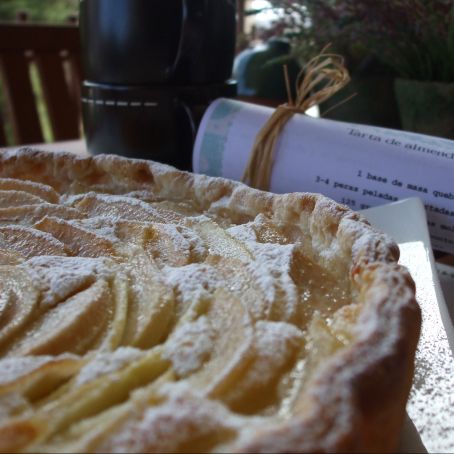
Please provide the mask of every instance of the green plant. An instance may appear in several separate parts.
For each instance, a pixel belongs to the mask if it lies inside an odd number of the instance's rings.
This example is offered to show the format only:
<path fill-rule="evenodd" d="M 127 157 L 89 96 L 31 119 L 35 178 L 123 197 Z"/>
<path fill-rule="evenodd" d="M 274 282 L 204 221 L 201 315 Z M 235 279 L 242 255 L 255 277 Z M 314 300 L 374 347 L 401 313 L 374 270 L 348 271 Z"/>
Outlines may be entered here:
<path fill-rule="evenodd" d="M 28 15 L 28 20 L 34 22 L 63 22 L 67 21 L 68 17 L 72 15 L 77 15 L 80 0 L 0 0 L 0 21 L 13 21 L 16 19 L 18 12 L 26 12 Z"/>
<path fill-rule="evenodd" d="M 454 82 L 454 3 L 450 0 L 426 1 L 416 2 L 417 8 L 415 6 L 413 17 L 409 14 L 406 18 L 406 28 L 409 33 L 400 33 L 398 44 L 394 48 L 390 46 L 383 50 L 383 56 L 391 66 L 395 67 L 400 76 L 411 79 L 431 81 Z"/>
<path fill-rule="evenodd" d="M 286 35 L 293 40 L 295 52 L 305 61 L 317 54 L 326 44 L 331 43 L 332 49 L 345 57 L 347 66 L 352 73 L 388 73 L 409 79 L 453 82 L 454 78 L 454 0 L 270 0 L 271 5 L 281 12 L 281 22 L 287 25 Z"/>
<path fill-rule="evenodd" d="M 343 3 L 345 7 L 343 11 L 343 20 L 348 33 L 359 39 L 374 56 L 394 71 L 398 76 L 411 79 L 449 82 L 454 80 L 454 5 L 452 0 L 403 0 L 383 1 L 363 0 L 359 1 L 343 0 L 335 3 Z"/>

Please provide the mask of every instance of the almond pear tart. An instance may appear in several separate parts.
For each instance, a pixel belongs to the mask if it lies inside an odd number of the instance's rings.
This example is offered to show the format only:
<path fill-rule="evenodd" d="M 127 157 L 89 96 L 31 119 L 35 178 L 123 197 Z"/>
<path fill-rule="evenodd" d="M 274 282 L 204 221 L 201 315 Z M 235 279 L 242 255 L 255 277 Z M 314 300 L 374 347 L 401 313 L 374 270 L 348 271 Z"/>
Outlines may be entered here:
<path fill-rule="evenodd" d="M 396 449 L 412 378 L 414 355 L 420 327 L 420 316 L 410 275 L 396 263 L 399 249 L 389 238 L 373 229 L 362 216 L 320 195 L 302 193 L 279 195 L 258 191 L 232 181 L 181 172 L 164 165 L 114 156 L 80 157 L 25 149 L 0 155 L 0 452 L 252 452 L 383 451 Z"/>

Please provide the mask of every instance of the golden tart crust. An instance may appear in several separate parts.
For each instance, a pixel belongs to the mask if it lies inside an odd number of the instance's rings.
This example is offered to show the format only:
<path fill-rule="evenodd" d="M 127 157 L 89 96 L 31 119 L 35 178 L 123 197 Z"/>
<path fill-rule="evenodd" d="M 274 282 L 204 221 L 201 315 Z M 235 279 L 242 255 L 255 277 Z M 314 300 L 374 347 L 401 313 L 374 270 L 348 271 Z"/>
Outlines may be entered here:
<path fill-rule="evenodd" d="M 414 356 L 420 328 L 420 312 L 415 300 L 415 286 L 408 272 L 397 264 L 398 248 L 388 237 L 373 229 L 363 217 L 319 194 L 298 193 L 279 195 L 258 191 L 236 182 L 187 173 L 156 163 L 113 156 L 82 157 L 25 149 L 0 155 L 0 371 L 0 451 L 63 452 L 178 452 L 199 451 L 238 452 L 391 451 L 396 449 L 413 374 Z"/>

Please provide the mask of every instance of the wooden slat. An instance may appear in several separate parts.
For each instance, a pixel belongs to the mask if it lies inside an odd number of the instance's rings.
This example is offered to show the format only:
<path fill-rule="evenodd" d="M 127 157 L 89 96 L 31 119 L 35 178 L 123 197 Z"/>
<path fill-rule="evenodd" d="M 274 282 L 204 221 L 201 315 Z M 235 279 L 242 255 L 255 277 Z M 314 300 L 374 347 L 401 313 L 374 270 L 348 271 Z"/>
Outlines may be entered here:
<path fill-rule="evenodd" d="M 81 91 L 81 82 L 83 79 L 83 73 L 80 53 L 70 52 L 68 57 L 68 61 L 70 66 L 70 90 L 72 98 L 77 110 L 77 115 L 81 120 L 82 114 Z"/>
<path fill-rule="evenodd" d="M 24 52 L 7 52 L 0 55 L 0 65 L 2 72 L 4 85 L 6 89 L 7 99 L 10 105 L 12 116 L 13 131 L 16 142 L 22 144 L 42 142 L 43 138 L 36 105 L 30 79 L 28 62 Z"/>
<path fill-rule="evenodd" d="M 2 113 L 0 111 L 0 146 L 6 146 L 7 144 L 6 136 L 5 131 L 5 125 Z"/>
<path fill-rule="evenodd" d="M 63 26 L 53 25 L 19 24 L 12 24 L 0 23 L 0 52 L 21 49 L 33 49 L 36 51 L 58 51 L 64 49 L 78 53 L 80 52 L 80 42 L 78 28 L 76 25 L 61 25 Z"/>
<path fill-rule="evenodd" d="M 47 109 L 55 140 L 66 140 L 80 137 L 81 110 L 80 105 L 80 84 L 81 80 L 80 61 L 80 47 L 79 30 L 77 25 L 39 25 L 27 23 L 15 24 L 0 23 L 0 66 L 2 66 L 5 83 L 5 88 L 10 100 L 15 143 L 19 144 L 43 142 L 43 137 L 35 99 L 30 81 L 29 68 L 25 54 L 30 58 L 30 62 L 36 62 L 39 71 Z M 66 63 L 71 70 L 65 72 L 61 58 L 62 53 L 66 55 Z"/>
<path fill-rule="evenodd" d="M 79 137 L 79 132 L 78 113 L 74 99 L 71 95 L 66 79 L 63 65 L 63 61 L 59 53 L 49 52 L 43 52 L 36 55 L 36 60 L 41 79 L 48 112 L 50 117 L 54 136 L 54 140 L 66 140 Z"/>

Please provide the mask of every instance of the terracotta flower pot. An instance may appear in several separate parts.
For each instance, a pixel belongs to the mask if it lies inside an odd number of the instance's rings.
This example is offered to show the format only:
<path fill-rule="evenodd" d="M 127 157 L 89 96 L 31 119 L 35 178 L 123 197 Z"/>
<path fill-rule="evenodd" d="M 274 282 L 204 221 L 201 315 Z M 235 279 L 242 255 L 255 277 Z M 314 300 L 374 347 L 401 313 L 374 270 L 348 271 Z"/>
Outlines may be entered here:
<path fill-rule="evenodd" d="M 425 81 L 402 79 L 395 79 L 395 90 L 399 108 L 403 129 L 414 132 L 454 139 L 454 83 L 448 83 Z"/>

